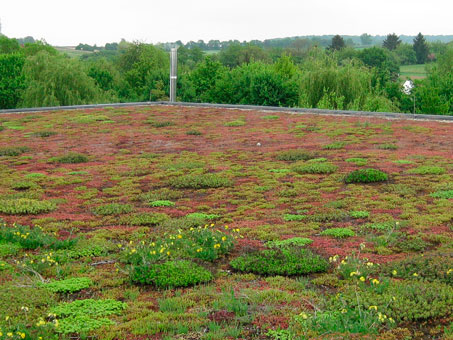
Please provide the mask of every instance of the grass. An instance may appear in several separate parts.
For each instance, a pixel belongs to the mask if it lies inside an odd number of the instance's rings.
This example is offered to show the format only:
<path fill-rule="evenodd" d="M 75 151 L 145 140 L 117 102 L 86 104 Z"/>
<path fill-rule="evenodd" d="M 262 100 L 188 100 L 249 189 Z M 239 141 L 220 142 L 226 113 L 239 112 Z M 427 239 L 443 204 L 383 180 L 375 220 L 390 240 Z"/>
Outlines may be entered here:
<path fill-rule="evenodd" d="M 452 304 L 452 198 L 453 168 L 451 164 L 452 125 L 440 122 L 389 120 L 372 117 L 340 117 L 185 107 L 145 106 L 136 107 L 44 112 L 35 117 L 20 113 L 3 118 L 0 142 L 0 332 L 28 339 L 180 339 L 319 339 L 329 337 L 398 339 L 427 337 L 442 338 L 452 316 L 445 314 Z M 77 156 L 50 160 L 73 152 L 85 156 L 80 163 Z M 226 122 L 247 122 L 237 127 L 225 127 Z"/>
<path fill-rule="evenodd" d="M 416 64 L 414 65 L 402 65 L 400 68 L 400 75 L 402 79 L 423 79 L 427 77 L 428 73 L 426 69 L 426 65 L 424 64 Z"/>

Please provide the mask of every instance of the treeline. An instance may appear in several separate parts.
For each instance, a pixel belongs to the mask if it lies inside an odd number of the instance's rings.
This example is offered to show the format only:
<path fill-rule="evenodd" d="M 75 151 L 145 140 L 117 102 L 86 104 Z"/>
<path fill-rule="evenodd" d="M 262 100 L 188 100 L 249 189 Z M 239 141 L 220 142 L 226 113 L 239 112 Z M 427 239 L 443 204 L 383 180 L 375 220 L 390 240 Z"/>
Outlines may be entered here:
<path fill-rule="evenodd" d="M 427 43 L 421 34 L 419 38 L 424 60 L 418 60 L 417 44 L 406 44 L 389 34 L 385 47 L 373 47 L 359 50 L 349 47 L 342 37 L 333 37 L 326 49 L 303 40 L 286 48 L 264 48 L 251 43 L 245 44 L 232 44 L 216 54 L 207 55 L 198 47 L 188 48 L 182 45 L 178 51 L 178 101 L 284 106 L 349 110 L 401 112 L 413 112 L 422 113 L 453 114 L 453 46 L 442 43 Z M 169 91 L 169 56 L 165 48 L 137 42 L 133 43 L 123 41 L 84 55 L 80 58 L 71 58 L 43 42 L 19 44 L 18 40 L 0 37 L 0 108 L 51 106 L 96 103 L 167 100 Z M 415 87 L 410 94 L 403 93 L 399 73 L 400 65 L 430 61 L 428 78 L 415 81 Z"/>

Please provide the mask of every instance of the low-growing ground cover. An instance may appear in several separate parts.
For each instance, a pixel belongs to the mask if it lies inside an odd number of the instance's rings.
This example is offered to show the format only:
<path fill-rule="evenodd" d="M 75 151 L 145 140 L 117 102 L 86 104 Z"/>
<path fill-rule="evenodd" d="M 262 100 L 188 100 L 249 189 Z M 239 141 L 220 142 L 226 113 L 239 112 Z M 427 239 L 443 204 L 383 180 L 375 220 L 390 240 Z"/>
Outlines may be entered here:
<path fill-rule="evenodd" d="M 436 122 L 306 115 L 218 109 L 154 106 L 46 112 L 35 115 L 18 114 L 0 117 L 0 187 L 0 339 L 284 339 L 447 339 L 453 332 L 453 151 L 453 124 Z"/>

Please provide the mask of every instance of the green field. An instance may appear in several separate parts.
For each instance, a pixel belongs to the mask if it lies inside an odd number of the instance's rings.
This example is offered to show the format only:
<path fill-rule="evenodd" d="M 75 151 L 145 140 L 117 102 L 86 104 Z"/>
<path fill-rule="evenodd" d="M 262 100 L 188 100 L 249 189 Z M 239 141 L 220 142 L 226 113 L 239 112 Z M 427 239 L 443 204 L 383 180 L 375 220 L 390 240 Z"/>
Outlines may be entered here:
<path fill-rule="evenodd" d="M 427 77 L 427 75 L 426 64 L 416 64 L 414 65 L 404 65 L 400 67 L 400 76 L 405 79 L 409 78 L 414 79 L 423 79 Z"/>
<path fill-rule="evenodd" d="M 76 50 L 72 47 L 60 47 L 54 46 L 54 48 L 58 50 L 58 51 L 66 54 L 71 57 L 79 57 L 85 54 L 89 54 L 93 52 L 86 51 Z"/>

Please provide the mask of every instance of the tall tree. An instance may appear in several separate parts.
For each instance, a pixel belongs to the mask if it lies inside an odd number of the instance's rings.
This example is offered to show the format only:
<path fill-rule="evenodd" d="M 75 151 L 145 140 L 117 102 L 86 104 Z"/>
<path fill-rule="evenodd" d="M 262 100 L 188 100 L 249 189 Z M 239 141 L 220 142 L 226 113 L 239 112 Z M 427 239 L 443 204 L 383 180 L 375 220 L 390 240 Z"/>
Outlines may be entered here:
<path fill-rule="evenodd" d="M 361 43 L 362 45 L 366 45 L 367 46 L 372 44 L 373 40 L 372 36 L 366 33 L 363 33 L 360 37 Z"/>
<path fill-rule="evenodd" d="M 413 47 L 416 54 L 417 64 L 424 64 L 426 61 L 428 57 L 429 51 L 429 47 L 424 37 L 420 32 L 415 38 L 413 42 L 414 42 Z"/>
<path fill-rule="evenodd" d="M 391 51 L 395 50 L 401 43 L 401 41 L 398 36 L 394 33 L 390 34 L 389 33 L 383 43 L 383 47 L 386 48 Z"/>
<path fill-rule="evenodd" d="M 346 45 L 344 39 L 339 35 L 335 35 L 332 39 L 332 40 L 331 44 L 329 48 L 332 50 L 339 50 L 343 49 Z"/>

